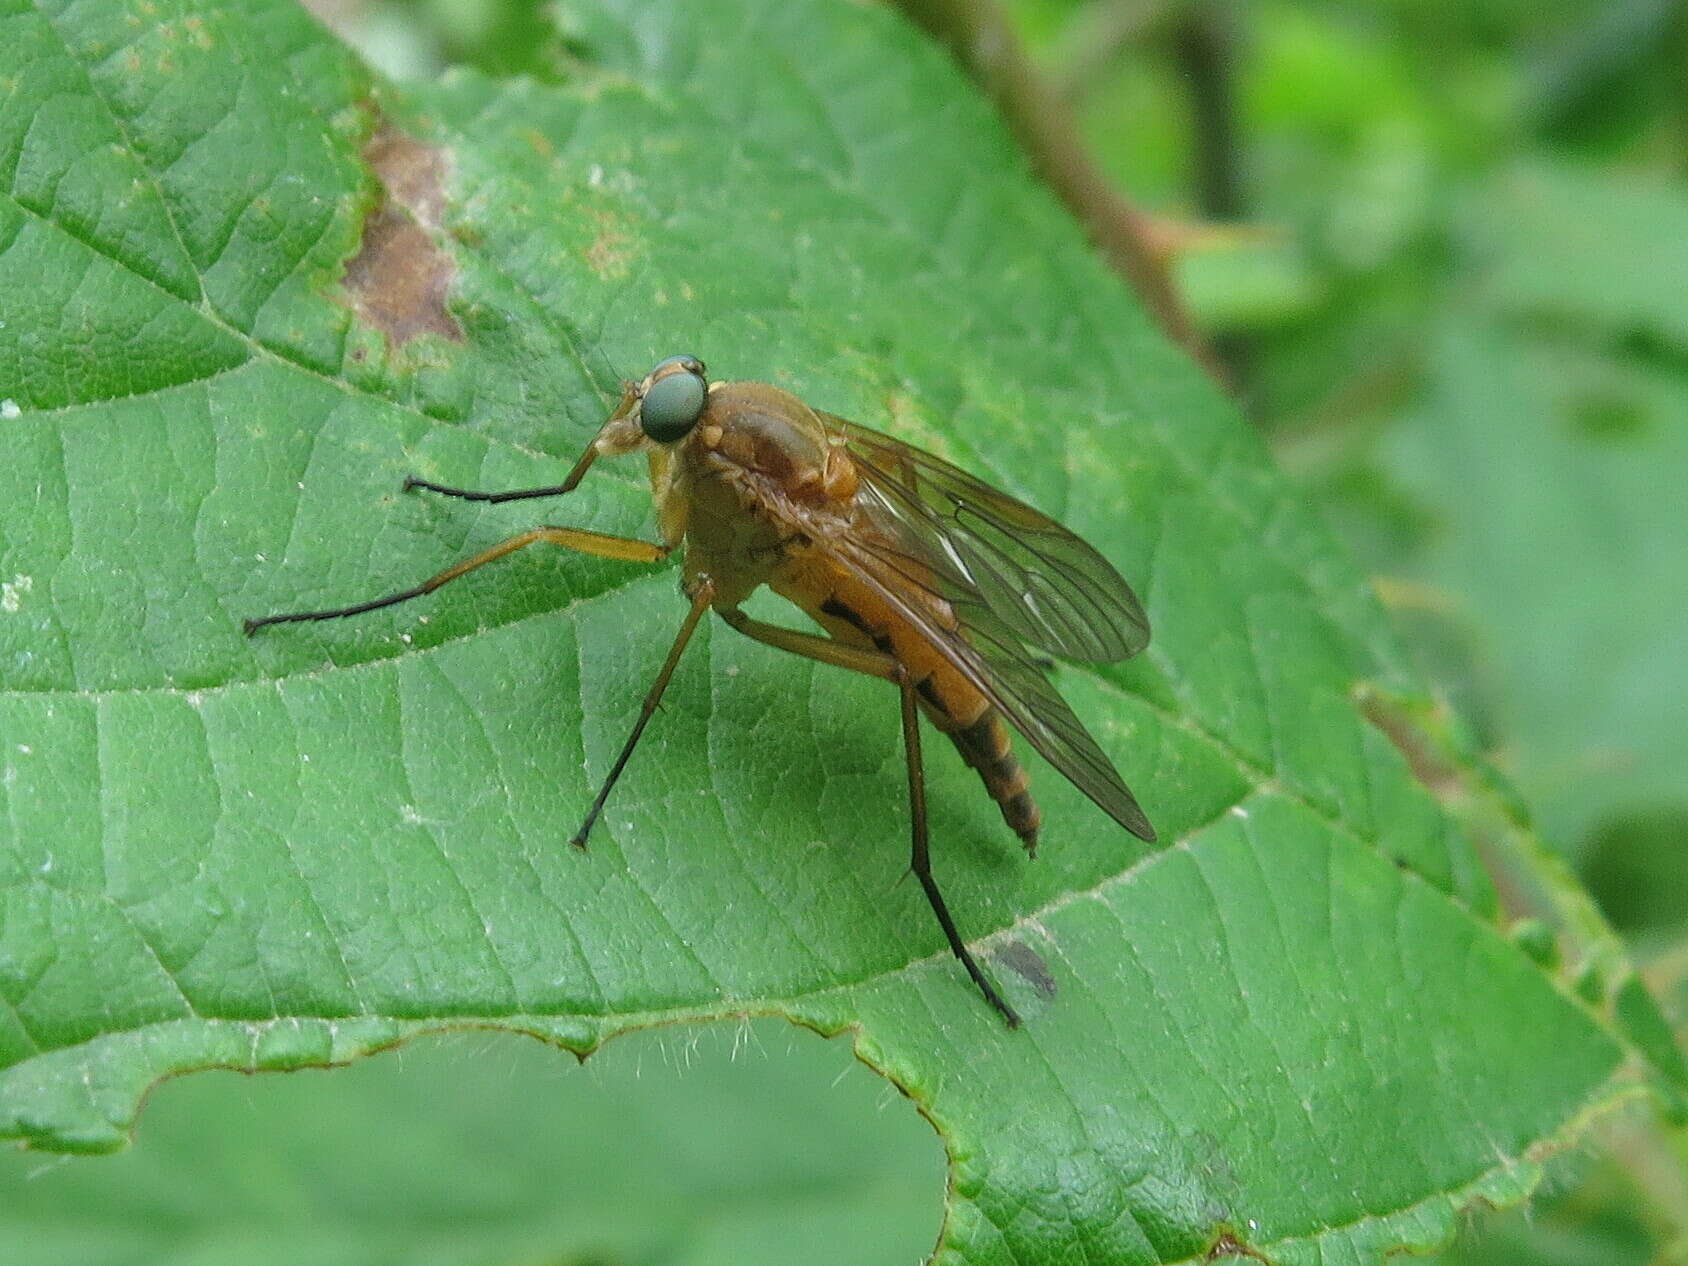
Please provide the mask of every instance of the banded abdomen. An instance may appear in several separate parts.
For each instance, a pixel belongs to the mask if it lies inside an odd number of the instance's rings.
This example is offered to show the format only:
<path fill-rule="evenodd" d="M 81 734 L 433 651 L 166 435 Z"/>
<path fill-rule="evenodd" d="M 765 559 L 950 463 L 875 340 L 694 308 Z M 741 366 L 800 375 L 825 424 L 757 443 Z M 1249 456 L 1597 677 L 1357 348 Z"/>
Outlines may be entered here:
<path fill-rule="evenodd" d="M 978 772 L 987 790 L 1029 853 L 1035 855 L 1041 814 L 1029 790 L 1029 778 L 1012 749 L 1009 730 L 997 709 L 929 640 L 866 585 L 833 567 L 800 566 L 787 576 L 771 580 L 774 590 L 801 607 L 834 637 L 849 644 L 876 649 L 897 659 L 912 676 L 922 709 L 930 721 L 954 743 L 967 763 Z"/>

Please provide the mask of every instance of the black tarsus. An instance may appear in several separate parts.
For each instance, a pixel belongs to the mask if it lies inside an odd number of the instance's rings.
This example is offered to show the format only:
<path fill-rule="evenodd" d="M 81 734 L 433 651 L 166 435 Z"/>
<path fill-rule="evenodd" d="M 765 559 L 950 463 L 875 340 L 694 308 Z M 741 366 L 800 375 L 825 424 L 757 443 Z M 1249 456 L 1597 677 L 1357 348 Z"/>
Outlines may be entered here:
<path fill-rule="evenodd" d="M 500 492 L 489 492 L 459 489 L 434 483 L 412 475 L 407 475 L 402 487 L 406 491 L 420 488 L 444 495 L 475 502 L 497 503 L 542 497 L 563 495 L 573 490 L 576 480 L 561 484 L 529 489 Z"/>
<path fill-rule="evenodd" d="M 324 620 L 352 616 L 389 606 L 425 595 L 433 590 L 425 584 L 398 593 L 343 608 L 306 612 L 295 612 L 243 620 L 243 630 L 248 637 L 259 629 L 270 625 L 282 623 Z"/>

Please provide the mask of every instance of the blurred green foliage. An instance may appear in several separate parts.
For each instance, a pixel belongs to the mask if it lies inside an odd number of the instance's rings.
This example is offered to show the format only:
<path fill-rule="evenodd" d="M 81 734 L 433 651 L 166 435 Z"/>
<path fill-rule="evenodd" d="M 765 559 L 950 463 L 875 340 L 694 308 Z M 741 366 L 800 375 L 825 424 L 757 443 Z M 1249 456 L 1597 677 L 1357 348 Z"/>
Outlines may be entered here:
<path fill-rule="evenodd" d="M 640 1262 L 717 1266 L 778 1261 L 784 1246 L 802 1241 L 814 1266 L 916 1260 L 937 1239 L 944 1160 L 933 1132 L 840 1042 L 825 1042 L 781 1020 L 637 1033 L 581 1066 L 530 1038 L 490 1033 L 430 1037 L 344 1069 L 252 1077 L 218 1071 L 166 1082 L 152 1096 L 134 1149 L 112 1158 L 0 1154 L 0 1261 L 10 1266 L 270 1266 L 355 1266 L 362 1263 L 483 1263 L 487 1266 L 596 1266 Z"/>

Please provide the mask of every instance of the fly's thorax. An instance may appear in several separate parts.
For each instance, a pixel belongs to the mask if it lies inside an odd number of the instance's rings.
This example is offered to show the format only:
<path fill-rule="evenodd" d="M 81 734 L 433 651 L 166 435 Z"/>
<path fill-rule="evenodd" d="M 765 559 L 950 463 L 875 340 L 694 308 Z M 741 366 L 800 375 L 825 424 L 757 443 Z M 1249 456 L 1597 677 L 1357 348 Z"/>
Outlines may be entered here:
<path fill-rule="evenodd" d="M 665 520 L 670 509 L 683 523 L 687 576 L 708 575 L 715 584 L 723 606 L 735 606 L 782 568 L 797 530 L 781 505 L 772 504 L 756 489 L 757 478 L 734 466 L 711 468 L 707 463 L 683 460 L 691 454 L 682 452 L 676 477 L 671 483 L 663 503 Z"/>
<path fill-rule="evenodd" d="M 707 407 L 688 443 L 696 459 L 716 470 L 731 468 L 759 478 L 768 490 L 802 502 L 845 502 L 854 496 L 858 484 L 855 468 L 839 437 L 830 434 L 818 416 L 797 398 L 771 385 L 752 382 L 725 382 L 711 385 Z"/>

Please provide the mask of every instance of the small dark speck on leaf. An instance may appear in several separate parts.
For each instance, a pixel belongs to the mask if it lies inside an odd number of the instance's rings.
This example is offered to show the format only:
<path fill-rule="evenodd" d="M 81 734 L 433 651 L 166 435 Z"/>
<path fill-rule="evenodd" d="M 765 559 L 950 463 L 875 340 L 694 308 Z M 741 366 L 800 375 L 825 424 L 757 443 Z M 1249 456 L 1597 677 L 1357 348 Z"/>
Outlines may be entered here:
<path fill-rule="evenodd" d="M 1052 997 L 1057 991 L 1058 986 L 1043 957 L 1024 942 L 1017 940 L 1010 940 L 993 955 L 996 960 L 1011 969 L 1027 981 L 1041 997 Z"/>
<path fill-rule="evenodd" d="M 444 218 L 446 157 L 442 150 L 427 146 L 383 124 L 364 147 L 364 158 L 383 186 L 383 196 L 364 222 L 361 249 L 346 265 L 344 283 L 360 318 L 384 334 L 390 346 L 401 345 L 425 333 L 461 342 L 464 333 L 444 305 L 456 269 L 450 256 L 440 249 L 433 236 Z"/>

